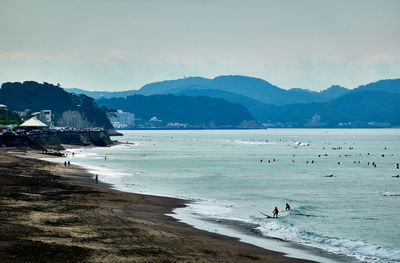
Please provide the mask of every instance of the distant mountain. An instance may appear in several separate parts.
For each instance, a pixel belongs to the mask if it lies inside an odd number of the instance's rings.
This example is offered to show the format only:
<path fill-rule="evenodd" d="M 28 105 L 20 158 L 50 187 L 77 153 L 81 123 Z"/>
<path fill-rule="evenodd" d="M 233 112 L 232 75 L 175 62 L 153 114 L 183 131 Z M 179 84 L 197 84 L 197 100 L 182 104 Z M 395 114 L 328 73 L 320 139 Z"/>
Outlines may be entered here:
<path fill-rule="evenodd" d="M 297 103 L 318 102 L 327 101 L 345 94 L 349 90 L 342 88 L 339 90 L 337 86 L 329 88 L 324 92 L 316 92 L 307 90 L 299 89 L 284 90 L 264 80 L 257 78 L 242 76 L 220 76 L 213 79 L 209 79 L 197 77 L 174 80 L 165 81 L 153 83 L 144 86 L 138 90 L 138 94 L 148 95 L 161 94 L 173 94 L 180 93 L 184 90 L 191 90 L 196 89 L 200 90 L 204 89 L 209 90 L 218 90 L 236 94 L 241 96 L 245 96 L 259 101 L 263 103 L 277 105 L 283 105 Z M 228 96 L 222 98 L 229 100 Z M 220 92 L 219 97 L 222 96 Z"/>
<path fill-rule="evenodd" d="M 349 93 L 350 90 L 341 86 L 337 85 L 332 85 L 331 87 L 325 90 L 320 91 L 319 93 L 320 97 L 323 97 L 318 101 L 329 101 Z"/>
<path fill-rule="evenodd" d="M 370 91 L 374 90 L 375 91 L 381 91 L 395 93 L 400 93 L 400 79 L 389 79 L 387 80 L 382 80 L 364 85 L 362 85 L 351 91 L 353 92 Z"/>
<path fill-rule="evenodd" d="M 90 97 L 91 97 L 95 99 L 104 98 L 122 97 L 126 97 L 132 95 L 137 94 L 137 90 L 132 90 L 117 92 L 97 91 L 89 91 L 80 89 L 72 88 L 71 89 L 65 88 L 65 91 L 70 92 L 68 93 L 83 94 Z"/>
<path fill-rule="evenodd" d="M 184 95 L 193 97 L 204 96 L 222 99 L 245 106 L 257 121 L 269 123 L 278 126 L 309 127 L 369 127 L 398 126 L 398 119 L 393 112 L 397 109 L 399 102 L 391 99 L 391 93 L 394 99 L 400 92 L 400 79 L 384 80 L 362 85 L 355 89 L 351 90 L 336 85 L 319 92 L 302 89 L 296 89 L 284 90 L 261 79 L 242 76 L 220 76 L 213 79 L 195 77 L 151 83 L 134 92 L 145 95 L 166 94 Z"/>
<path fill-rule="evenodd" d="M 204 78 L 200 77 L 188 77 L 188 78 L 173 80 L 169 80 L 158 82 L 147 84 L 140 88 L 137 92 L 142 95 L 148 95 L 163 94 L 174 93 L 170 91 L 179 90 L 183 88 L 196 86 L 198 88 L 208 88 L 208 89 L 212 88 L 211 79 Z"/>
<path fill-rule="evenodd" d="M 47 83 L 42 84 L 32 81 L 26 81 L 22 83 L 18 82 L 10 83 L 12 82 L 3 83 L 0 90 L 0 103 L 7 105 L 9 110 L 16 111 L 23 111 L 28 110 L 32 112 L 43 110 L 51 110 L 55 117 L 55 123 L 61 126 L 67 123 L 72 127 L 80 128 L 93 127 L 103 127 L 112 131 L 113 127 L 108 119 L 104 110 L 98 107 L 94 99 L 84 95 L 78 95 L 69 93 L 57 86 Z"/>
<path fill-rule="evenodd" d="M 244 106 L 221 99 L 212 98 L 203 96 L 193 97 L 182 95 L 178 96 L 172 95 L 152 95 L 148 96 L 138 95 L 133 95 L 126 98 L 98 99 L 99 105 L 114 109 L 120 109 L 124 111 L 134 113 L 136 119 L 141 119 L 143 125 L 149 125 L 150 120 L 155 116 L 159 126 L 166 126 L 170 123 L 177 123 L 186 124 L 190 127 L 195 128 L 257 128 L 261 127 L 254 118 Z"/>
<path fill-rule="evenodd" d="M 136 94 L 144 95 L 177 94 L 182 94 L 184 90 L 219 90 L 218 96 L 206 95 L 211 97 L 222 98 L 235 102 L 240 99 L 231 100 L 234 94 L 251 98 L 263 103 L 277 105 L 283 105 L 297 103 L 320 102 L 331 100 L 345 94 L 348 90 L 342 87 L 334 86 L 321 92 L 299 89 L 284 90 L 264 80 L 257 78 L 242 76 L 220 76 L 213 79 L 209 79 L 200 77 L 192 77 L 181 79 L 157 82 L 145 85 L 140 90 L 133 90 L 122 92 L 95 92 L 76 89 L 69 89 L 66 91 L 90 96 L 96 99 L 102 98 L 124 97 Z M 197 91 L 199 94 L 204 92 Z M 230 95 L 225 97 L 226 93 Z"/>
<path fill-rule="evenodd" d="M 263 120 L 263 112 L 267 105 L 259 101 L 249 97 L 240 95 L 238 94 L 220 90 L 212 89 L 196 89 L 194 85 L 194 89 L 185 89 L 178 91 L 176 91 L 175 95 L 183 95 L 195 97 L 198 96 L 206 96 L 214 98 L 220 98 L 234 103 L 238 103 L 246 107 L 253 116 L 258 120 Z"/>
<path fill-rule="evenodd" d="M 282 126 L 303 127 L 385 127 L 400 126 L 400 94 L 377 91 L 367 91 L 363 92 L 358 92 L 350 93 L 329 102 L 321 103 L 294 104 L 277 107 L 271 105 L 266 108 L 264 118 L 271 123 L 282 123 Z"/>

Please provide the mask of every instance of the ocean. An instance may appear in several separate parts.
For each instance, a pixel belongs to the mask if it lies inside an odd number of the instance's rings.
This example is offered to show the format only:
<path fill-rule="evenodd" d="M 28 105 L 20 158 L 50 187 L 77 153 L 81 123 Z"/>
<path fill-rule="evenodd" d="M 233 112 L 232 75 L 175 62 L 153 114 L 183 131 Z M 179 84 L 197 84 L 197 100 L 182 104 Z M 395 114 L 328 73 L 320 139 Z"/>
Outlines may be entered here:
<path fill-rule="evenodd" d="M 185 208 L 176 209 L 173 216 L 182 221 L 206 230 L 239 237 L 245 241 L 270 248 L 271 239 L 284 240 L 289 254 L 290 247 L 302 246 L 337 255 L 346 255 L 351 262 L 400 262 L 400 178 L 394 177 L 400 174 L 396 166 L 400 161 L 400 129 L 268 129 L 264 130 L 152 130 L 121 131 L 125 136 L 115 138 L 124 144 L 104 148 L 72 149 L 67 157 L 71 162 L 85 166 L 102 181 L 110 183 L 117 189 L 133 192 L 182 198 L 193 201 Z M 269 218 L 275 206 L 279 209 L 279 219 Z M 291 210 L 285 211 L 285 203 L 290 203 Z"/>

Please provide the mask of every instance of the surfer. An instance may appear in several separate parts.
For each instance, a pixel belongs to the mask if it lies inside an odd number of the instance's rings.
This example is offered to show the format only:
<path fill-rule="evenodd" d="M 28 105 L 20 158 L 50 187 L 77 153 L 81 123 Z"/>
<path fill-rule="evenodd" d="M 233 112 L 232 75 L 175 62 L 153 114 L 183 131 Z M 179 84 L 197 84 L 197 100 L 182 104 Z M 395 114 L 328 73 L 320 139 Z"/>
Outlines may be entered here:
<path fill-rule="evenodd" d="M 399 169 L 399 163 L 397 163 L 396 167 L 397 165 L 397 169 Z"/>
<path fill-rule="evenodd" d="M 290 206 L 287 202 L 286 204 L 286 211 L 289 210 L 290 210 Z"/>
<path fill-rule="evenodd" d="M 274 217 L 278 218 L 278 215 L 279 211 L 277 207 L 275 207 L 275 209 L 273 211 L 273 217 Z"/>

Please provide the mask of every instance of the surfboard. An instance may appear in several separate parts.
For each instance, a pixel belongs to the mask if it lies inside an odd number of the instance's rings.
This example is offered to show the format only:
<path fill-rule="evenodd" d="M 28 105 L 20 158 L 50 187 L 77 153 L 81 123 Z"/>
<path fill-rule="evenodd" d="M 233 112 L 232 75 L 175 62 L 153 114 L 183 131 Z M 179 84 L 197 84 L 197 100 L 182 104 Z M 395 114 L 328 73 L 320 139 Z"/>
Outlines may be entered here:
<path fill-rule="evenodd" d="M 273 217 L 272 217 L 260 211 L 259 210 L 260 213 L 268 218 L 275 218 Z"/>

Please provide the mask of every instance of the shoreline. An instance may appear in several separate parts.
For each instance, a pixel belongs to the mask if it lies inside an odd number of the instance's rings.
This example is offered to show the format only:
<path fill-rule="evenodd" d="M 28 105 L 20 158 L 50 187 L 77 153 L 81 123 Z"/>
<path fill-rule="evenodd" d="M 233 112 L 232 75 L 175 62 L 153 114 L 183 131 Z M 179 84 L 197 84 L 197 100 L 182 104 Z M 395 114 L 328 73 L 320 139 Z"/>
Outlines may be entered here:
<path fill-rule="evenodd" d="M 169 216 L 175 208 L 184 207 L 187 201 L 180 199 L 128 193 L 112 189 L 110 184 L 102 183 L 95 184 L 90 174 L 84 169 L 75 165 L 65 168 L 61 165 L 36 159 L 28 153 L 24 158 L 15 156 L 15 153 L 1 153 L 0 158 L 0 179 L 2 183 L 0 187 L 2 196 L 0 215 L 2 243 L 0 241 L 0 256 L 7 262 L 23 262 L 26 258 L 33 262 L 42 261 L 51 254 L 47 259 L 63 261 L 114 262 L 132 260 L 151 262 L 185 262 L 189 261 L 218 262 L 313 262 L 302 259 L 289 258 L 283 254 L 241 242 L 235 238 L 196 229 Z"/>
<path fill-rule="evenodd" d="M 356 259 L 342 254 L 337 254 L 314 247 L 296 243 L 278 238 L 265 236 L 261 234 L 254 224 L 242 221 L 238 221 L 227 219 L 219 219 L 207 217 L 195 216 L 185 211 L 188 205 L 197 202 L 191 199 L 186 199 L 181 196 L 175 196 L 161 195 L 153 192 L 129 191 L 129 189 L 119 188 L 112 183 L 103 183 L 115 190 L 123 192 L 156 197 L 177 199 L 183 202 L 183 206 L 173 208 L 171 212 L 165 215 L 172 217 L 175 220 L 199 230 L 217 234 L 236 239 L 240 242 L 256 246 L 268 250 L 281 253 L 290 258 L 302 259 L 311 261 L 332 263 L 353 261 L 360 262 Z M 99 173 L 101 179 L 101 169 L 96 166 L 89 166 L 78 164 L 78 166 L 90 174 L 94 178 L 95 174 Z M 77 150 L 88 147 L 75 147 L 71 145 L 64 145 L 67 151 Z M 52 157 L 44 159 L 50 161 L 58 157 Z M 126 143 L 121 142 L 110 147 L 121 145 Z M 41 159 L 41 154 L 34 157 Z M 135 143 L 130 143 L 134 145 Z"/>

